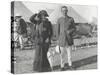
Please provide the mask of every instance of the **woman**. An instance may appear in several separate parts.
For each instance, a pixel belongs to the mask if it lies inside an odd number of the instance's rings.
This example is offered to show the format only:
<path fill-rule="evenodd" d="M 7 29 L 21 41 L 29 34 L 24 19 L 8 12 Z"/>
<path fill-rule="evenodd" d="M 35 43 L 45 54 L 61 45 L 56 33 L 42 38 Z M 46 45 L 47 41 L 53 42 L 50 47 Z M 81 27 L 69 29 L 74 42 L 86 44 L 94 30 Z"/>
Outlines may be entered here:
<path fill-rule="evenodd" d="M 51 22 L 46 18 L 49 16 L 45 10 L 41 10 L 39 13 L 39 16 L 41 20 L 41 22 L 39 26 L 39 34 L 42 41 L 40 45 L 41 47 L 41 55 L 42 53 L 41 60 L 41 70 L 42 72 L 46 72 L 51 70 L 49 62 L 47 58 L 47 53 L 51 42 L 52 32 L 52 27 Z"/>
<path fill-rule="evenodd" d="M 33 19 L 31 19 L 31 23 L 32 21 L 35 25 L 35 42 L 36 46 L 35 55 L 35 59 L 33 65 L 34 66 L 33 69 L 35 71 L 41 72 L 45 72 L 50 71 L 50 67 L 47 57 L 47 53 L 49 46 L 52 33 L 52 28 L 51 24 L 46 17 L 48 17 L 48 15 L 46 11 L 44 10 L 43 10 L 38 13 L 40 14 L 37 14 L 33 15 Z"/>

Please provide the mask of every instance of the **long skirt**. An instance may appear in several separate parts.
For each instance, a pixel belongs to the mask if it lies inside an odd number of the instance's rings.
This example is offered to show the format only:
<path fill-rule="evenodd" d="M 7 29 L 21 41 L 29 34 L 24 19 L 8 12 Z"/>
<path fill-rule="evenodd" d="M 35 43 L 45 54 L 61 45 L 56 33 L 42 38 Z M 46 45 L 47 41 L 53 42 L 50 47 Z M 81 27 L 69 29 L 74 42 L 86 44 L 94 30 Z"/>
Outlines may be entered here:
<path fill-rule="evenodd" d="M 49 44 L 48 43 L 44 43 L 40 45 L 37 45 L 36 47 L 35 56 L 35 60 L 33 64 L 33 70 L 39 72 L 47 72 L 51 70 L 50 67 L 50 66 L 49 62 L 47 58 L 47 54 L 49 46 Z"/>

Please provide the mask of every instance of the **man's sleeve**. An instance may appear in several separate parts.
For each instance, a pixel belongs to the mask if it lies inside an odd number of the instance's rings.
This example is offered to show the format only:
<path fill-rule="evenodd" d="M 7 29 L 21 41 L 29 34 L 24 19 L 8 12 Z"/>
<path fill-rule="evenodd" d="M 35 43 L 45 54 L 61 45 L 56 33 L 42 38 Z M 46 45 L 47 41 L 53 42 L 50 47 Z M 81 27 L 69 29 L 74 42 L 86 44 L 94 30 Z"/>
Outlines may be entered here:
<path fill-rule="evenodd" d="M 75 23 L 73 17 L 72 19 L 72 23 L 71 21 L 72 28 L 75 28 Z"/>
<path fill-rule="evenodd" d="M 70 32 L 74 32 L 72 31 L 76 30 L 75 23 L 73 18 L 71 18 L 71 24 L 69 28 Z"/>
<path fill-rule="evenodd" d="M 20 19 L 20 26 L 21 30 L 23 33 L 27 33 L 27 24 L 24 19 Z"/>

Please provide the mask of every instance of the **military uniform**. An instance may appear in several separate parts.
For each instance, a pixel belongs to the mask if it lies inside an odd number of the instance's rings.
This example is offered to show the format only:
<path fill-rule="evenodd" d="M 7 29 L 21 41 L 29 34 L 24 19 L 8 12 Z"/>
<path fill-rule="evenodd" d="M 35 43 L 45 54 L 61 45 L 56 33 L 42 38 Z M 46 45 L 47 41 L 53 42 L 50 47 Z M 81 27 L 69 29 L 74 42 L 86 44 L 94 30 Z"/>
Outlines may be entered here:
<path fill-rule="evenodd" d="M 58 21 L 58 34 L 59 46 L 64 47 L 69 45 L 69 46 L 73 45 L 73 43 L 72 34 L 75 29 L 74 23 L 74 19 L 73 18 L 68 16 L 67 18 L 63 17 L 59 18 Z M 66 32 L 69 31 L 69 33 Z"/>
<path fill-rule="evenodd" d="M 75 28 L 74 23 L 74 19 L 72 17 L 66 16 L 68 17 L 62 17 L 58 19 L 58 44 L 60 47 L 61 55 L 60 53 L 61 63 L 61 67 L 63 70 L 65 62 L 64 61 L 64 54 L 66 50 L 67 53 L 68 65 L 71 66 L 72 66 L 71 57 L 71 46 L 73 45 L 73 41 L 72 34 L 74 32 Z"/>
<path fill-rule="evenodd" d="M 20 18 L 17 23 L 18 27 L 17 32 L 19 36 L 19 41 L 21 49 L 23 49 L 24 48 L 23 37 L 26 36 L 27 32 L 27 25 L 25 21 L 23 20 L 25 19 Z"/>
<path fill-rule="evenodd" d="M 21 18 L 18 22 L 19 27 L 18 28 L 18 33 L 22 35 L 27 33 L 27 25 L 25 21 L 23 21 L 25 20 Z"/>

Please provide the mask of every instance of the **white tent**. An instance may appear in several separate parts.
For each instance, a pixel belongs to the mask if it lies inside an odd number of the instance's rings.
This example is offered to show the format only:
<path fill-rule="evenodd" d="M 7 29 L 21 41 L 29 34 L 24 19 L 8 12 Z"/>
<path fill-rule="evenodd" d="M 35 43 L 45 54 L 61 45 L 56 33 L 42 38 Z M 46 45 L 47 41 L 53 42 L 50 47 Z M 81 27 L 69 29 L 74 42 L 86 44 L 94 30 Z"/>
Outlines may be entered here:
<path fill-rule="evenodd" d="M 18 14 L 22 15 L 23 18 L 27 21 L 29 21 L 29 17 L 34 14 L 33 13 L 33 12 L 30 11 L 23 3 L 19 1 L 15 1 L 14 4 L 14 15 Z"/>
<path fill-rule="evenodd" d="M 58 18 L 61 17 L 61 11 L 60 10 L 61 6 L 64 6 L 61 4 L 55 4 L 51 3 L 53 4 L 49 3 L 37 3 L 25 1 L 21 2 L 20 1 L 16 1 L 14 7 L 15 11 L 14 9 L 15 13 L 14 11 L 15 15 L 16 13 L 20 13 L 24 18 L 24 19 L 28 21 L 30 16 L 34 13 L 40 12 L 39 11 L 44 9 L 45 10 L 48 12 L 49 16 L 49 20 L 54 24 L 56 24 Z M 69 9 L 68 15 L 74 18 L 75 22 L 77 22 L 86 23 L 86 22 L 98 24 L 96 23 L 97 21 L 97 7 L 95 6 L 90 6 L 76 5 L 65 5 L 68 6 L 68 11 Z"/>
<path fill-rule="evenodd" d="M 63 4 L 69 7 L 68 8 L 69 12 L 68 11 L 69 16 L 72 16 L 74 18 L 75 22 L 82 22 L 80 23 L 90 22 L 88 23 L 92 22 L 94 17 L 97 18 L 97 7 L 95 6 L 88 6 L 84 5 L 86 6 L 80 5 L 71 5 Z M 47 11 L 49 15 L 49 20 L 54 24 L 56 24 L 57 19 L 61 16 L 60 7 L 64 5 L 60 4 L 51 3 L 53 4 L 49 3 L 39 3 L 27 2 L 23 2 L 24 5 L 30 10 L 34 13 L 38 12 L 43 9 L 46 10 L 47 10 Z"/>

